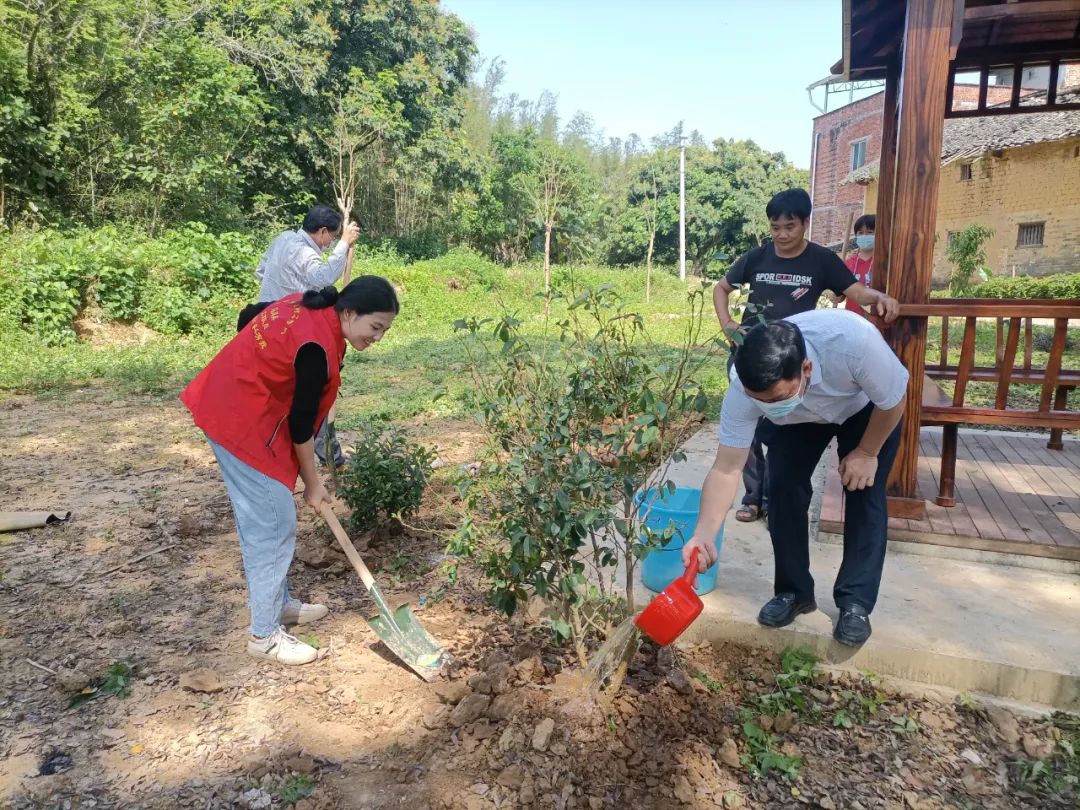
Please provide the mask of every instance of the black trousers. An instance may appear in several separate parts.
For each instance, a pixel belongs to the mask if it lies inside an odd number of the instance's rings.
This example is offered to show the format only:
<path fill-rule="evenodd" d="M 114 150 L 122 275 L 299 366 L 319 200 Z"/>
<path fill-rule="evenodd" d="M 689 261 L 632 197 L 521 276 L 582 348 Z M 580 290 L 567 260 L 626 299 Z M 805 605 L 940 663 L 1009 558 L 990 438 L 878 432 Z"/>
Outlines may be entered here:
<path fill-rule="evenodd" d="M 750 450 L 742 472 L 742 478 L 745 491 L 742 501 L 742 505 L 754 505 L 767 512 L 769 508 L 769 478 L 764 445 L 761 438 L 764 424 L 766 420 L 762 417 L 759 421 Z"/>
<path fill-rule="evenodd" d="M 741 504 L 757 506 L 763 511 L 768 511 L 768 501 L 769 497 L 768 484 L 768 468 L 765 458 L 765 450 L 762 440 L 763 425 L 765 421 L 763 417 L 758 422 L 753 441 L 742 472 L 742 478 L 744 486 L 744 495 Z M 734 362 L 734 351 L 729 356 L 727 362 L 727 372 L 729 379 Z"/>
<path fill-rule="evenodd" d="M 812 494 L 812 474 L 830 440 L 837 437 L 839 458 L 843 458 L 858 445 L 865 431 L 874 405 L 869 405 L 840 425 L 812 423 L 780 426 L 765 420 L 762 427 L 762 436 L 768 448 L 769 502 L 768 524 L 773 547 L 775 568 L 774 593 L 794 592 L 800 600 L 814 600 L 814 581 L 810 573 L 809 554 L 808 512 Z M 888 517 L 886 483 L 899 446 L 899 425 L 883 445 L 878 455 L 878 467 L 873 486 L 863 490 L 845 492 L 843 560 L 833 588 L 834 601 L 840 609 L 857 603 L 870 612 L 876 604 L 886 551 Z"/>

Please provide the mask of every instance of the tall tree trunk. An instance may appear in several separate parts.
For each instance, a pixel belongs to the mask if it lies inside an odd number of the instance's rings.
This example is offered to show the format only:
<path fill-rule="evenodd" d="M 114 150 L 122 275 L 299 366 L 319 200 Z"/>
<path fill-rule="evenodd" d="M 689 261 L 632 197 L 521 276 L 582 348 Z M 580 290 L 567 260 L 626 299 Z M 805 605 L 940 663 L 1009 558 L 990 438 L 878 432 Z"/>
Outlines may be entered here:
<path fill-rule="evenodd" d="M 545 305 L 545 314 L 548 309 L 548 303 L 550 295 L 550 247 L 553 224 L 553 220 L 547 220 L 545 224 L 544 261 L 544 283 Z"/>
<path fill-rule="evenodd" d="M 649 242 L 647 252 L 646 287 L 646 302 L 651 302 L 651 266 L 656 232 L 654 228 L 650 233 Z"/>

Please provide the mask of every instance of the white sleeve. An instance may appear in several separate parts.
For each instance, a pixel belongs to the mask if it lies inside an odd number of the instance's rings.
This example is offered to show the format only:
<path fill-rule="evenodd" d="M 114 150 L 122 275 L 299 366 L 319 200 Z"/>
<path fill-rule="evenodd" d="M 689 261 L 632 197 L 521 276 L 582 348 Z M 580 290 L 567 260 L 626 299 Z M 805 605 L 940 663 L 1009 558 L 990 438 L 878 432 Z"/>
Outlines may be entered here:
<path fill-rule="evenodd" d="M 731 383 L 724 397 L 720 418 L 719 441 L 721 445 L 741 449 L 747 448 L 751 446 L 759 419 L 763 415 L 761 411 L 744 392 L 740 383 L 735 379 Z"/>
<path fill-rule="evenodd" d="M 312 289 L 317 290 L 334 284 L 344 271 L 349 248 L 345 242 L 339 240 L 327 262 L 322 262 L 320 255 L 313 250 L 305 251 L 302 270 L 306 285 L 305 290 Z"/>
<path fill-rule="evenodd" d="M 867 328 L 861 352 L 848 355 L 851 373 L 854 379 L 876 407 L 883 410 L 893 408 L 905 398 L 909 377 L 909 373 L 874 326 L 866 321 Z"/>
<path fill-rule="evenodd" d="M 266 249 L 255 271 L 256 277 L 261 283 L 265 276 L 267 268 L 271 261 L 271 257 L 276 244 L 276 239 Z"/>

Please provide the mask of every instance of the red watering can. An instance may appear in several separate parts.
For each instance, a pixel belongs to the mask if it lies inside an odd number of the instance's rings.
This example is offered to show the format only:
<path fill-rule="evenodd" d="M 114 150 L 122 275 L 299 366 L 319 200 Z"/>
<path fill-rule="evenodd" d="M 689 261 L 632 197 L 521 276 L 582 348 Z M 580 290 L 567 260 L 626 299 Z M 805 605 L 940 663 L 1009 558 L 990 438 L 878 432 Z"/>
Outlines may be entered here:
<path fill-rule="evenodd" d="M 703 611 L 703 603 L 693 588 L 698 571 L 698 556 L 699 552 L 696 548 L 692 551 L 690 562 L 683 575 L 672 582 L 636 617 L 634 624 L 660 646 L 666 646 L 673 642 Z"/>

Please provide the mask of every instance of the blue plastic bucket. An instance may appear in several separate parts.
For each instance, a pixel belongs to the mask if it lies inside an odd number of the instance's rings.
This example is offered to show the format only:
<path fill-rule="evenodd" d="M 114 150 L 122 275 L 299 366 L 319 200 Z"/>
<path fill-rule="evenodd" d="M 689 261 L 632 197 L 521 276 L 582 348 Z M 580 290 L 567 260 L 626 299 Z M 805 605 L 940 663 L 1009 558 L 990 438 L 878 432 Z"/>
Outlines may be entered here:
<path fill-rule="evenodd" d="M 672 494 L 660 493 L 651 489 L 634 497 L 639 514 L 645 525 L 655 532 L 660 533 L 672 526 L 676 531 L 669 542 L 662 547 L 651 551 L 642 561 L 642 580 L 646 587 L 655 592 L 660 592 L 685 571 L 681 557 L 681 549 L 692 536 L 699 516 L 701 493 L 700 489 L 678 487 Z M 718 571 L 718 561 L 696 578 L 695 590 L 699 595 L 707 593 L 715 588 Z M 723 529 L 723 524 L 715 537 L 718 555 L 722 545 Z"/>

